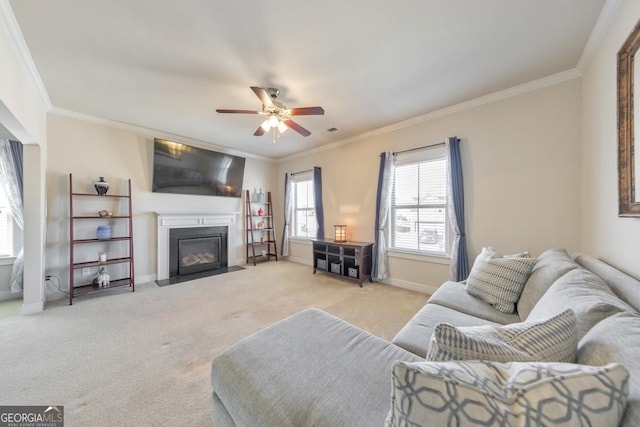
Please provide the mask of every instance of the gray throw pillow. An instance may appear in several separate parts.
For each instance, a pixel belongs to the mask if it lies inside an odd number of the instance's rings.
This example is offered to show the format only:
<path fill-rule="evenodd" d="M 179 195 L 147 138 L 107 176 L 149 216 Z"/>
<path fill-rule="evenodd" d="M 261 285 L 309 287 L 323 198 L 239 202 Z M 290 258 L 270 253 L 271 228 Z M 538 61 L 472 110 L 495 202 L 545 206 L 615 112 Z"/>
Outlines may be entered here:
<path fill-rule="evenodd" d="M 525 320 L 537 302 L 544 294 L 554 282 L 568 272 L 580 267 L 571 257 L 565 249 L 556 249 L 547 250 L 539 255 L 517 303 L 517 311 L 521 320 Z"/>
<path fill-rule="evenodd" d="M 580 267 L 570 271 L 558 279 L 539 300 L 529 314 L 526 321 L 544 319 L 569 307 L 574 311 L 576 317 L 578 340 L 582 338 L 590 328 L 600 321 L 618 312 L 625 311 L 634 311 L 631 307 L 616 296 L 603 280 L 591 272 Z"/>
<path fill-rule="evenodd" d="M 513 313 L 515 309 L 515 304 L 518 300 L 536 260 L 535 258 L 516 256 L 503 257 L 489 247 L 485 247 L 475 261 L 466 283 L 466 289 L 468 293 L 492 305 L 498 310 L 505 313 Z"/>
<path fill-rule="evenodd" d="M 434 330 L 426 357 L 426 361 L 471 360 L 489 360 L 499 362 L 519 361 L 564 362 L 570 363 L 575 361 L 577 344 L 576 321 L 575 315 L 570 308 L 558 315 L 538 321 L 516 323 L 503 326 L 493 326 L 457 327 L 443 323 L 436 325 Z"/>
<path fill-rule="evenodd" d="M 531 362 L 500 363 L 485 361 L 461 361 L 457 362 L 395 362 L 393 369 L 393 381 L 390 411 L 386 420 L 385 426 L 564 426 L 617 426 L 622 417 L 627 403 L 629 374 L 625 367 L 615 363 L 599 367 L 572 364 Z"/>
<path fill-rule="evenodd" d="M 578 344 L 577 363 L 598 366 L 605 365 L 609 363 L 621 363 L 627 368 L 630 374 L 629 383 L 629 398 L 625 415 L 619 427 L 640 427 L 640 364 L 637 359 L 640 353 L 640 312 L 625 311 L 613 315 L 601 321 L 591 328 Z"/>

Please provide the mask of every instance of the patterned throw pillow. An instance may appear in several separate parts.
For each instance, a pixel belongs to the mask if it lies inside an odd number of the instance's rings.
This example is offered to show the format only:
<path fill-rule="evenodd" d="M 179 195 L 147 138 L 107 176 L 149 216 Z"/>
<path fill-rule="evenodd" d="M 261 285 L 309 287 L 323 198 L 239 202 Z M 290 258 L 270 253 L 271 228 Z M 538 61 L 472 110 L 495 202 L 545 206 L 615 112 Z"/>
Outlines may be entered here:
<path fill-rule="evenodd" d="M 567 309 L 560 314 L 543 320 L 518 323 L 501 326 L 456 327 L 445 323 L 437 324 L 434 330 L 426 357 L 426 361 L 472 360 L 477 359 L 501 362 L 524 362 L 529 361 L 552 362 L 563 362 L 570 363 L 575 361 L 578 340 L 575 314 L 571 309 Z"/>
<path fill-rule="evenodd" d="M 574 364 L 529 362 L 500 363 L 485 361 L 439 362 L 399 362 L 394 363 L 391 408 L 385 426 L 557 426 L 617 426 L 623 416 L 628 396 L 628 372 L 624 366 L 614 363 L 599 367 Z"/>
<path fill-rule="evenodd" d="M 468 293 L 492 305 L 501 312 L 512 314 L 515 310 L 515 304 L 518 300 L 531 271 L 536 262 L 535 258 L 516 256 L 503 257 L 489 247 L 485 247 L 475 261 L 466 283 L 466 289 Z"/>

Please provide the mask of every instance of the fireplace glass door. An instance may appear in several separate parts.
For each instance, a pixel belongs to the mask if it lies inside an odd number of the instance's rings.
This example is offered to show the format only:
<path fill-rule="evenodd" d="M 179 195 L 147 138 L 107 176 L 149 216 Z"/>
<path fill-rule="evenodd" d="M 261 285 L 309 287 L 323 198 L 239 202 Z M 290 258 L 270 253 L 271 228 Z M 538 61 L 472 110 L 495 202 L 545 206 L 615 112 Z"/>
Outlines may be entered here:
<path fill-rule="evenodd" d="M 221 246 L 221 237 L 205 237 L 201 238 L 187 238 L 178 240 L 178 275 L 190 274 L 222 267 L 221 266 L 220 258 Z"/>
<path fill-rule="evenodd" d="M 208 227 L 178 228 L 170 230 L 169 249 L 169 277 L 181 276 L 228 267 L 228 229 L 225 225 L 218 227 Z"/>

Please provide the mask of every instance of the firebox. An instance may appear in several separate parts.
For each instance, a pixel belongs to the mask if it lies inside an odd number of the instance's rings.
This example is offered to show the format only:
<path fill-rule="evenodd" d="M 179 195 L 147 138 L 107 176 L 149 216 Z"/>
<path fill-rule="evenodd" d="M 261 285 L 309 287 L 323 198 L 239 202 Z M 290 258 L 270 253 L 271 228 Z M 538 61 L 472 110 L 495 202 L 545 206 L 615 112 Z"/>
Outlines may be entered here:
<path fill-rule="evenodd" d="M 178 228 L 171 229 L 169 235 L 169 277 L 182 276 L 227 267 L 228 226 L 218 226 L 216 227 Z"/>

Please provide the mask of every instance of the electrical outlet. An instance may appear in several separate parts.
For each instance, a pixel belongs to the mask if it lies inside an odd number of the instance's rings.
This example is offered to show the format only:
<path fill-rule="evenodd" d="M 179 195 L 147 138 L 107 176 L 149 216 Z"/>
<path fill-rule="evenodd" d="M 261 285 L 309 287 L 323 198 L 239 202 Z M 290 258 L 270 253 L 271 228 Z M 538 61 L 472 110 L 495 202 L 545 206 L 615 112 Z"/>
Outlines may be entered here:
<path fill-rule="evenodd" d="M 86 276 L 90 275 L 90 268 L 88 267 L 84 267 L 86 268 L 82 268 L 81 272 L 82 276 Z"/>

